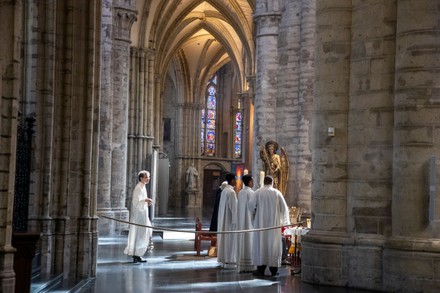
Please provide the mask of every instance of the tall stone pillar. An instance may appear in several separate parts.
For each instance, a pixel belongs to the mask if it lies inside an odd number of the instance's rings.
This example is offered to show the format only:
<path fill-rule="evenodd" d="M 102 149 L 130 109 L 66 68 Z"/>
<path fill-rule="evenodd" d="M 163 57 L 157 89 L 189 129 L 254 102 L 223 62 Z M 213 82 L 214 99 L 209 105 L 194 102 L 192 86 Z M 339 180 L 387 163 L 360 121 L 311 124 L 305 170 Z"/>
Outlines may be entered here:
<path fill-rule="evenodd" d="M 316 11 L 321 17 L 317 19 L 316 68 L 316 78 L 313 108 L 314 110 L 312 134 L 314 139 L 313 148 L 313 158 L 312 211 L 312 221 L 314 229 L 326 231 L 345 232 L 347 227 L 347 189 L 347 123 L 349 102 L 349 76 L 351 29 L 351 0 L 337 2 L 329 1 L 318 1 Z M 334 127 L 337 133 L 334 137 L 328 135 L 328 127 Z"/>
<path fill-rule="evenodd" d="M 405 0 L 397 2 L 397 21 L 395 71 L 394 128 L 392 212 L 392 236 L 384 252 L 384 277 L 386 291 L 395 291 L 399 288 L 410 288 L 416 292 L 435 292 L 440 288 L 440 280 L 438 276 L 438 266 L 440 262 L 440 246 L 438 239 L 440 232 L 439 222 L 440 218 L 438 183 L 439 177 L 438 165 L 440 154 L 440 123 L 439 72 L 440 60 L 439 56 L 440 8 L 437 0 Z"/>
<path fill-rule="evenodd" d="M 300 110 L 300 114 L 297 121 L 297 134 L 295 156 L 294 162 L 295 162 L 294 170 L 290 170 L 295 173 L 295 177 L 291 181 L 295 191 L 295 195 L 297 199 L 297 205 L 301 207 L 303 214 L 310 215 L 311 211 L 312 159 L 312 121 L 315 75 L 315 47 L 316 17 L 316 0 L 301 0 L 301 44 L 299 64 L 299 74 L 298 105 Z"/>
<path fill-rule="evenodd" d="M 254 20 L 256 27 L 256 90 L 254 102 L 254 113 L 255 117 L 254 134 L 254 140 L 256 147 L 253 152 L 253 162 L 252 173 L 256 176 L 263 167 L 262 162 L 259 156 L 260 147 L 268 140 L 276 140 L 276 109 L 277 87 L 278 51 L 278 42 L 279 24 L 281 15 L 279 8 L 278 1 L 268 0 L 261 0 L 257 2 Z M 255 182 L 259 182 L 259 178 L 255 178 Z"/>
<path fill-rule="evenodd" d="M 11 244 L 15 174 L 18 102 L 20 96 L 22 65 L 21 49 L 23 28 L 22 26 L 23 8 L 23 1 L 2 1 L 1 5 L 0 14 L 2 21 L 0 28 L 0 33 L 2 40 L 0 43 L 0 143 L 1 147 L 0 162 L 0 168 L 2 171 L 0 177 L 0 213 L 1 213 L 0 222 L 0 292 L 14 292 L 16 279 L 13 267 L 14 255 L 15 250 Z"/>
<path fill-rule="evenodd" d="M 429 225 L 429 212 L 427 202 L 428 194 L 429 162 L 432 157 L 440 160 L 438 133 L 440 110 L 438 106 L 440 99 L 438 85 L 439 75 L 436 70 L 440 65 L 438 46 L 432 45 L 437 42 L 440 31 L 438 20 L 440 16 L 440 9 L 436 0 L 407 0 L 398 2 L 396 49 L 397 47 L 395 83 L 396 91 L 395 96 L 394 143 L 393 186 L 393 235 L 407 237 L 438 237 L 440 230 L 434 225 Z M 423 15 L 423 21 L 418 20 L 414 15 Z M 411 220 L 407 222 L 409 216 Z"/>
<path fill-rule="evenodd" d="M 127 202 L 131 202 L 131 193 L 137 182 L 137 175 L 140 170 L 146 169 L 151 171 L 151 156 L 153 149 L 153 142 L 154 138 L 152 130 L 152 122 L 155 118 L 151 115 L 154 113 L 151 96 L 155 86 L 153 69 L 155 53 L 155 50 L 131 47 L 130 90 L 128 140 L 128 163 L 127 186 Z"/>
<path fill-rule="evenodd" d="M 112 73 L 112 43 L 113 27 L 112 0 L 103 0 L 102 2 L 101 47 L 101 84 L 100 107 L 99 119 L 100 119 L 99 159 L 98 177 L 97 214 L 114 217 L 111 202 L 111 168 L 112 162 L 111 158 L 112 150 L 112 118 L 113 114 L 112 109 L 113 92 Z M 102 235 L 107 235 L 111 233 L 115 230 L 115 222 L 100 217 L 99 224 L 99 233 Z"/>
<path fill-rule="evenodd" d="M 123 7 L 114 7 L 113 10 L 114 23 L 113 28 L 114 29 L 113 46 L 113 76 L 112 80 L 113 84 L 112 117 L 112 130 L 111 183 L 111 206 L 112 210 L 117 217 L 123 219 L 128 220 L 128 212 L 126 205 L 127 151 L 128 115 L 129 85 L 130 43 L 130 30 L 133 23 L 136 19 L 136 11 Z M 129 227 L 123 225 L 119 225 L 115 227 L 116 234 Z"/>
<path fill-rule="evenodd" d="M 103 0 L 102 11 L 102 60 L 101 83 L 100 125 L 98 195 L 98 215 L 105 215 L 119 219 L 128 220 L 129 212 L 126 206 L 126 191 L 128 145 L 127 141 L 128 123 L 129 79 L 130 49 L 130 30 L 133 23 L 136 19 L 136 11 L 128 7 L 119 6 L 110 0 Z M 99 226 L 100 235 L 106 235 L 120 232 L 129 227 L 125 225 L 101 218 Z"/>
<path fill-rule="evenodd" d="M 299 183 L 297 162 L 299 161 L 298 153 L 299 145 L 299 123 L 302 115 L 299 94 L 300 81 L 299 74 L 300 70 L 301 44 L 301 4 L 302 0 L 295 0 L 293 1 L 285 1 L 283 6 L 279 32 L 278 45 L 279 65 L 278 63 L 277 78 L 278 90 L 276 104 L 277 104 L 276 119 L 277 130 L 281 130 L 277 135 L 277 141 L 280 146 L 285 147 L 286 151 L 290 160 L 289 169 L 289 179 L 285 196 L 287 202 L 297 206 L 298 191 L 297 184 Z"/>
<path fill-rule="evenodd" d="M 282 13 L 279 32 L 278 45 L 278 88 L 276 113 L 277 133 L 277 141 L 280 146 L 284 146 L 290 161 L 289 169 L 289 180 L 285 196 L 287 202 L 300 207 L 303 214 L 309 216 L 311 209 L 311 139 L 313 96 L 314 76 L 315 70 L 314 63 L 315 50 L 316 0 L 292 0 L 283 2 Z"/>
<path fill-rule="evenodd" d="M 314 93 L 313 99 L 312 152 L 313 161 L 312 168 L 312 230 L 303 238 L 302 249 L 302 279 L 308 282 L 318 282 L 341 286 L 347 284 L 348 266 L 345 261 L 350 258 L 344 248 L 351 240 L 347 228 L 347 198 L 348 156 L 347 152 L 348 136 L 349 93 L 350 69 L 352 9 L 352 0 L 336 1 L 316 1 L 316 47 Z M 334 136 L 329 135 L 328 127 L 332 127 L 336 130 Z"/>

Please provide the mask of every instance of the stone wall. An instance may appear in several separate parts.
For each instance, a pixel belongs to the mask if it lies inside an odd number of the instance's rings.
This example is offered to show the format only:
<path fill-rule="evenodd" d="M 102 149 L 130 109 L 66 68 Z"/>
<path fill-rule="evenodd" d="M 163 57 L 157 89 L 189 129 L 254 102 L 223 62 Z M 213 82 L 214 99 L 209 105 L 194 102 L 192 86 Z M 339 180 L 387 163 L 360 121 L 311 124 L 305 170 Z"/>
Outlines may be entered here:
<path fill-rule="evenodd" d="M 437 119 L 439 114 L 436 95 L 438 56 L 439 15 L 440 11 L 437 1 L 430 0 L 418 1 L 413 0 L 397 1 L 378 0 L 374 1 L 317 1 L 316 20 L 316 76 L 313 106 L 313 140 L 312 231 L 303 238 L 302 279 L 307 282 L 354 287 L 393 292 L 437 292 L 440 287 L 438 272 L 440 249 L 438 242 L 437 197 L 438 162 Z M 327 127 L 335 127 L 335 136 L 328 136 Z"/>

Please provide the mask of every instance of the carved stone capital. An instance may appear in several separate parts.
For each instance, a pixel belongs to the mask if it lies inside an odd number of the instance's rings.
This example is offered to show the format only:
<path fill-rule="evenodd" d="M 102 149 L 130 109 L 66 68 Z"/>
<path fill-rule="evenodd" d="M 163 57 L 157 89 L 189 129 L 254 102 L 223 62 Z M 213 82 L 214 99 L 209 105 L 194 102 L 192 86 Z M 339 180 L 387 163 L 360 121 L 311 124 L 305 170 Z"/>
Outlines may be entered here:
<path fill-rule="evenodd" d="M 265 36 L 278 35 L 279 25 L 281 18 L 281 14 L 277 12 L 272 12 L 274 13 L 266 13 L 258 14 L 254 15 L 254 21 L 256 25 L 257 35 L 257 37 Z"/>
<path fill-rule="evenodd" d="M 121 7 L 114 7 L 114 39 L 124 41 L 130 43 L 130 33 L 132 25 L 137 19 L 137 11 Z"/>

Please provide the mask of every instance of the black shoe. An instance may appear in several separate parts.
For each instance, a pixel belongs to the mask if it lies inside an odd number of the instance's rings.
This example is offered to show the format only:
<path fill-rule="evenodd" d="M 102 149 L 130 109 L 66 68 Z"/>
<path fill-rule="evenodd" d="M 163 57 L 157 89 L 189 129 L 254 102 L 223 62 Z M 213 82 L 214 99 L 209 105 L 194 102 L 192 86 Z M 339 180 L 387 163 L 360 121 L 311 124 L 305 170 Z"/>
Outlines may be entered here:
<path fill-rule="evenodd" d="M 252 274 L 257 277 L 264 277 L 265 275 L 263 274 L 265 273 L 257 270 L 255 272 L 254 270 Z"/>
<path fill-rule="evenodd" d="M 147 262 L 147 260 L 141 257 L 137 256 L 133 256 L 133 263 L 139 263 L 137 262 L 143 263 Z"/>

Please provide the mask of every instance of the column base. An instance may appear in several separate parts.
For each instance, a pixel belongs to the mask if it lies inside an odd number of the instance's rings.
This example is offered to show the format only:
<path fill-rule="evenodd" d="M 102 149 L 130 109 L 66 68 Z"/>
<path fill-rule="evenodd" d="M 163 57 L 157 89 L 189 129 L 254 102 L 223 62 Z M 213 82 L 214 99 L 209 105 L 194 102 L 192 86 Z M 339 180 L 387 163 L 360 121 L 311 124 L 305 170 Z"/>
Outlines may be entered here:
<path fill-rule="evenodd" d="M 440 286 L 440 280 L 435 277 L 440 261 L 440 247 L 435 239 L 426 239 L 406 237 L 390 237 L 368 234 L 346 234 L 312 230 L 302 237 L 302 257 L 301 261 L 302 271 L 301 278 L 304 282 L 388 292 L 397 292 L 405 288 L 405 292 L 436 292 Z"/>

